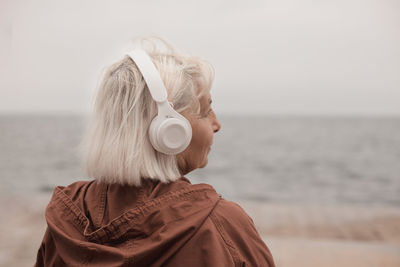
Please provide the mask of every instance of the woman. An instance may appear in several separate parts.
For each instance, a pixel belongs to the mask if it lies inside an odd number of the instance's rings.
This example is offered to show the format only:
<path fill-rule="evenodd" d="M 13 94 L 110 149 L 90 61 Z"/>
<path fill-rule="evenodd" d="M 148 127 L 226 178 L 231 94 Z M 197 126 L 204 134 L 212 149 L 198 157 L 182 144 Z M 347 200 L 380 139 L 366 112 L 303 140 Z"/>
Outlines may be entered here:
<path fill-rule="evenodd" d="M 134 50 L 107 70 L 97 96 L 93 118 L 81 145 L 85 170 L 92 181 L 80 181 L 65 187 L 57 187 L 46 210 L 47 228 L 37 256 L 37 266 L 210 266 L 275 266 L 269 250 L 258 234 L 251 219 L 240 206 L 220 197 L 209 184 L 192 184 L 183 176 L 191 171 L 206 166 L 214 135 L 222 127 L 212 109 L 210 90 L 213 78 L 213 69 L 207 62 L 196 57 L 180 55 L 164 42 L 157 39 L 147 39 L 149 46 L 142 45 L 142 50 Z M 162 126 L 164 121 L 155 126 L 153 120 L 157 115 L 157 120 L 173 121 L 170 128 Z"/>

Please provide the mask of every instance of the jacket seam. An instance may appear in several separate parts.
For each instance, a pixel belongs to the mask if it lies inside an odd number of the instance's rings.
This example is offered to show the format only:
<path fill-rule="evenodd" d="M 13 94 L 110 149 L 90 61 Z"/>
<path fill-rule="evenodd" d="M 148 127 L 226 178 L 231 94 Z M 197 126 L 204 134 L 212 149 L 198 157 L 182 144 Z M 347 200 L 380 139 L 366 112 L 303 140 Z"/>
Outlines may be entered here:
<path fill-rule="evenodd" d="M 208 185 L 200 185 L 195 188 L 186 188 L 176 191 L 170 192 L 160 197 L 144 202 L 144 206 L 140 206 L 130 210 L 116 218 L 104 227 L 98 229 L 88 234 L 89 220 L 63 191 L 61 188 L 56 188 L 54 196 L 56 200 L 56 204 L 61 202 L 64 207 L 64 211 L 69 213 L 65 215 L 71 214 L 75 215 L 75 218 L 71 218 L 74 226 L 78 226 L 83 235 L 90 240 L 96 239 L 100 242 L 104 242 L 104 240 L 111 240 L 118 239 L 119 235 L 115 236 L 115 232 L 109 232 L 110 228 L 114 229 L 118 226 L 122 228 L 124 234 L 129 228 L 129 224 L 137 221 L 141 217 L 155 208 L 166 205 L 173 200 L 185 200 L 190 198 L 194 194 L 198 194 L 205 191 L 216 192 L 213 188 Z M 124 235 L 121 232 L 120 235 Z"/>
<path fill-rule="evenodd" d="M 99 202 L 99 209 L 97 213 L 95 219 L 94 217 L 93 223 L 94 227 L 101 227 L 102 222 L 104 218 L 105 209 L 107 193 L 108 189 L 108 185 L 104 185 L 100 184 L 101 188 L 101 192 Z"/>
<path fill-rule="evenodd" d="M 190 238 L 183 244 L 182 245 L 178 250 L 177 248 L 177 252 L 172 255 L 168 258 L 166 262 L 174 257 L 178 251 L 191 241 L 194 236 L 198 233 L 204 224 L 211 215 L 214 210 L 218 204 L 220 200 L 221 199 L 217 199 L 217 200 L 214 204 L 208 216 L 206 216 L 204 220 L 203 220 L 199 226 L 194 232 Z"/>
<path fill-rule="evenodd" d="M 66 216 L 68 216 L 72 213 L 75 217 L 72 221 L 74 226 L 79 227 L 78 230 L 82 231 L 84 228 L 84 222 L 86 221 L 86 217 L 82 215 L 79 209 L 61 190 L 62 189 L 56 188 L 54 196 L 55 200 L 56 208 L 61 208 Z M 59 203 L 62 204 L 62 208 L 58 205 Z M 68 205 L 68 204 L 72 204 L 73 205 Z"/>
<path fill-rule="evenodd" d="M 121 227 L 123 230 L 117 235 L 115 235 L 116 231 L 113 231 L 114 235 L 107 237 L 111 240 L 117 239 L 128 231 L 130 227 L 130 224 L 134 223 L 141 218 L 147 213 L 152 211 L 155 208 L 159 208 L 168 205 L 170 201 L 177 200 L 187 200 L 191 198 L 193 194 L 197 194 L 201 193 L 205 191 L 209 191 L 206 187 L 205 189 L 197 190 L 186 192 L 177 196 L 176 197 L 172 196 L 163 201 L 163 199 L 153 199 L 158 200 L 150 205 L 142 207 L 138 207 L 132 210 L 128 211 L 115 219 L 107 225 L 114 228 L 117 226 Z M 101 239 L 103 238 L 95 234 L 94 237 Z"/>
<path fill-rule="evenodd" d="M 210 218 L 217 230 L 224 242 L 225 246 L 226 247 L 235 263 L 236 266 L 242 266 L 242 262 L 244 262 L 244 261 L 241 257 L 232 241 L 226 233 L 225 234 L 224 228 L 222 224 L 214 212 L 210 214 Z"/>

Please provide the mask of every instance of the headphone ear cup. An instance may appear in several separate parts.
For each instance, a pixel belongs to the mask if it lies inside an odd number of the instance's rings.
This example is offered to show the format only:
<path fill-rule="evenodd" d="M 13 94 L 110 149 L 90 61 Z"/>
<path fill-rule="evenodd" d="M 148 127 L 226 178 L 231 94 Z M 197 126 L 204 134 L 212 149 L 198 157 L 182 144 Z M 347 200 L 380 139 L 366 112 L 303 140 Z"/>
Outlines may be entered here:
<path fill-rule="evenodd" d="M 158 144 L 157 135 L 158 130 L 160 122 L 159 116 L 157 115 L 158 116 L 154 117 L 150 125 L 149 129 L 149 133 L 150 141 L 154 149 L 158 151 L 162 152 Z"/>
<path fill-rule="evenodd" d="M 191 126 L 189 122 L 186 118 L 167 117 L 161 120 L 157 115 L 153 120 L 150 126 L 149 133 L 151 142 L 154 148 L 158 151 L 166 154 L 173 155 L 177 154 L 185 150 L 190 143 L 192 135 L 192 130 Z"/>

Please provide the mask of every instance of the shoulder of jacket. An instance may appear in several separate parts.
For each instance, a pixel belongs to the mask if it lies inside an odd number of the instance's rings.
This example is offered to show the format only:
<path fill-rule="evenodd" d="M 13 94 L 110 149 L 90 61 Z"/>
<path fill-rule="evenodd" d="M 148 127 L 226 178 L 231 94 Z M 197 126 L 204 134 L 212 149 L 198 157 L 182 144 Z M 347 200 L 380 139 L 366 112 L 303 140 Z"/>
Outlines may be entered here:
<path fill-rule="evenodd" d="M 227 200 L 223 198 L 221 198 L 213 212 L 213 217 L 219 220 L 225 221 L 230 221 L 230 223 L 239 224 L 243 226 L 245 226 L 242 224 L 254 224 L 253 220 L 250 217 L 244 210 L 240 205 L 235 202 Z"/>
<path fill-rule="evenodd" d="M 235 266 L 241 266 L 245 261 L 239 250 L 237 240 L 239 239 L 241 240 L 246 239 L 246 232 L 251 228 L 252 221 L 245 211 L 235 202 L 229 201 L 221 197 L 214 209 L 210 215 L 210 218 L 221 237 L 226 247 L 229 251 L 235 263 Z"/>
<path fill-rule="evenodd" d="M 234 202 L 221 198 L 210 216 L 210 217 L 221 236 L 234 259 L 240 264 L 245 264 L 245 266 L 275 266 L 273 260 L 271 253 L 259 234 L 255 226 L 253 221 L 240 205 Z"/>
<path fill-rule="evenodd" d="M 81 193 L 83 188 L 84 189 L 87 188 L 90 184 L 95 183 L 96 183 L 96 180 L 86 180 L 81 181 L 77 181 L 70 184 L 66 186 L 56 186 L 53 193 L 54 195 L 54 193 L 62 191 L 64 193 L 68 195 L 73 195 Z"/>

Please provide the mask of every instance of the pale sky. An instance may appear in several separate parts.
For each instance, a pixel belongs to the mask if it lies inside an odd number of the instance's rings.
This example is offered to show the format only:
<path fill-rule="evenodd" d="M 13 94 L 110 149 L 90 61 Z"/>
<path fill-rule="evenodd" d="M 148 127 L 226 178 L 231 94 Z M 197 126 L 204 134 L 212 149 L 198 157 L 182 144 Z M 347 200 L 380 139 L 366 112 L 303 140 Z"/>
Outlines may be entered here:
<path fill-rule="evenodd" d="M 38 1 L 22 1 L 0 0 L 0 113 L 87 113 L 91 111 L 96 87 L 101 79 L 102 70 L 123 56 L 131 47 L 133 38 L 140 36 L 155 35 L 162 37 L 179 49 L 204 58 L 212 63 L 216 71 L 216 78 L 212 89 L 213 103 L 216 112 L 222 114 L 242 114 L 353 115 L 400 115 L 400 0 L 340 0 L 324 1 L 298 0 L 244 1 L 222 0 L 182 1 L 153 0 L 139 1 L 58 0 Z"/>

